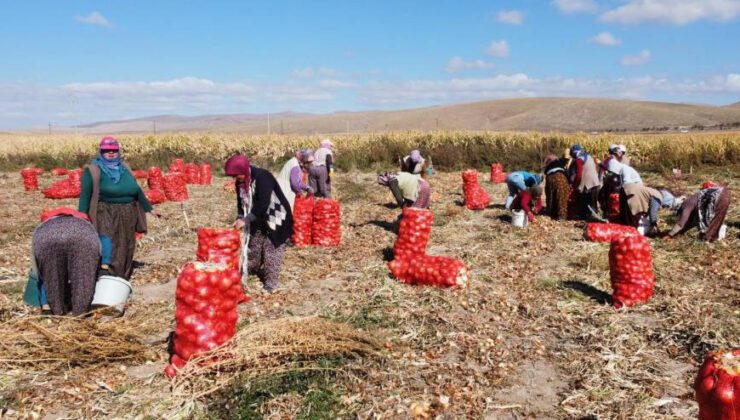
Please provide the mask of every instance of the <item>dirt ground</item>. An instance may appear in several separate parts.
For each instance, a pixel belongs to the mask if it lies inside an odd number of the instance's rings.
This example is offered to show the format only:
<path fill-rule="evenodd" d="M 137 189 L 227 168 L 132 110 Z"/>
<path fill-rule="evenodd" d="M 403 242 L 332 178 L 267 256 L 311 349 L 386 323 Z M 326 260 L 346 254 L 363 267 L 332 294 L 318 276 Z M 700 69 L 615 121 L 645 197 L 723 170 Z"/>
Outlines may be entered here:
<path fill-rule="evenodd" d="M 479 179 L 495 204 L 477 213 L 462 207 L 460 173 L 443 173 L 432 176 L 434 222 L 428 253 L 459 258 L 468 266 L 472 280 L 468 288 L 447 290 L 402 285 L 393 279 L 385 265 L 395 239 L 394 222 L 399 213 L 388 190 L 376 184 L 374 173 L 339 173 L 336 191 L 342 206 L 342 245 L 337 248 L 288 248 L 279 293 L 264 296 L 256 279 L 250 279 L 251 302 L 240 307 L 241 325 L 293 315 L 316 315 L 351 324 L 381 338 L 385 344 L 384 359 L 347 360 L 327 381 L 316 386 L 332 395 L 331 417 L 376 418 L 434 417 L 441 418 L 692 418 L 698 411 L 692 395 L 692 381 L 706 350 L 740 345 L 740 276 L 736 267 L 740 237 L 737 175 L 731 170 L 718 172 L 717 181 L 730 182 L 735 198 L 728 220 L 728 239 L 712 244 L 698 242 L 695 231 L 671 241 L 652 240 L 656 293 L 649 303 L 618 311 L 611 306 L 607 255 L 609 245 L 583 241 L 583 223 L 551 221 L 543 216 L 526 230 L 513 228 L 502 205 L 507 188 Z M 196 232 L 186 227 L 179 204 L 166 203 L 157 207 L 165 218 L 150 222 L 150 233 L 137 246 L 134 293 L 122 322 L 141 327 L 142 338 L 153 351 L 150 361 L 137 365 L 117 364 L 39 374 L 9 370 L 0 371 L 0 410 L 9 417 L 78 418 L 82 417 L 213 416 L 215 396 L 188 404 L 169 400 L 170 381 L 161 375 L 166 361 L 166 336 L 174 327 L 174 288 L 178 269 L 195 255 Z M 38 193 L 23 193 L 19 174 L 0 174 L 0 303 L 3 318 L 27 316 L 34 311 L 18 304 L 28 268 L 30 237 L 43 208 L 76 204 L 76 200 L 47 201 Z M 212 186 L 191 186 L 187 210 L 191 226 L 227 226 L 236 213 L 235 196 L 222 190 L 223 178 L 215 178 Z M 291 418 L 316 404 L 315 393 L 290 391 L 261 398 L 257 412 L 266 418 Z M 675 184 L 694 192 L 703 178 L 697 174 Z M 650 185 L 668 182 L 655 174 L 643 174 Z M 41 177 L 42 187 L 52 182 L 47 174 Z M 664 212 L 662 220 L 671 222 L 673 217 Z"/>

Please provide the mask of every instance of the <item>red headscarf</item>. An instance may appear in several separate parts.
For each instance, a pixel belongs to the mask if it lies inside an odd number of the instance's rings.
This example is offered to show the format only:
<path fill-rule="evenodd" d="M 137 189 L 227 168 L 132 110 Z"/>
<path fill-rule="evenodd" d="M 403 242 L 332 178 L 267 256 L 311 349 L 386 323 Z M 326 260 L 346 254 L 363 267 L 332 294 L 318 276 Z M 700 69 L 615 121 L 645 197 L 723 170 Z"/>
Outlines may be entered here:
<path fill-rule="evenodd" d="M 246 193 L 249 192 L 249 188 L 251 181 L 251 170 L 249 158 L 240 154 L 238 154 L 231 157 L 226 161 L 224 171 L 227 176 L 235 177 L 240 175 L 244 175 L 245 179 L 243 183 L 236 185 L 241 185 L 242 190 Z"/>

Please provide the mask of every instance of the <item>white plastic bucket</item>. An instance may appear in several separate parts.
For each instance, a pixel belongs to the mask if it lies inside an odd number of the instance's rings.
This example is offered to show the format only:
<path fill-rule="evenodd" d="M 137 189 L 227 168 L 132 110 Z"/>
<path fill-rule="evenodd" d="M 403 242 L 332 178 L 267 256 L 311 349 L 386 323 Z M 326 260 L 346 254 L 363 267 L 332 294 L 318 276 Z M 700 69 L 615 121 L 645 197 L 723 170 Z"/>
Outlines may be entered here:
<path fill-rule="evenodd" d="M 650 233 L 651 229 L 651 226 L 649 218 L 643 215 L 644 216 L 641 216 L 638 222 L 637 231 L 638 231 L 640 235 L 645 236 Z"/>
<path fill-rule="evenodd" d="M 727 231 L 727 226 L 726 224 L 722 224 L 718 232 L 718 240 L 722 240 L 725 239 Z"/>
<path fill-rule="evenodd" d="M 512 224 L 517 227 L 522 228 L 526 227 L 528 224 L 528 220 L 526 216 L 526 213 L 522 210 L 513 210 L 512 213 Z"/>
<path fill-rule="evenodd" d="M 125 303 L 132 291 L 132 288 L 130 283 L 124 279 L 115 276 L 103 275 L 98 278 L 92 303 L 91 306 L 114 306 Z"/>

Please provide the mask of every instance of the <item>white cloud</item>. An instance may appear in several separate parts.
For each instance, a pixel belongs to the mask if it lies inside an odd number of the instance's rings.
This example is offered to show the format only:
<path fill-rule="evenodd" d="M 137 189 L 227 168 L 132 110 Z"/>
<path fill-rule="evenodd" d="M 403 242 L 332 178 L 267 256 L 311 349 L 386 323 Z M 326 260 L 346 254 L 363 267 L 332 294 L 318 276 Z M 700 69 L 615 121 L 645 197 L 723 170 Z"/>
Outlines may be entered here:
<path fill-rule="evenodd" d="M 356 83 L 352 82 L 334 79 L 322 79 L 324 80 L 319 80 L 316 84 L 318 87 L 328 89 L 347 89 L 352 88 L 357 86 Z"/>
<path fill-rule="evenodd" d="M 486 47 L 484 51 L 488 55 L 496 57 L 507 57 L 509 54 L 509 47 L 507 41 L 503 40 L 497 41 L 495 40 L 490 43 L 488 47 Z"/>
<path fill-rule="evenodd" d="M 626 56 L 621 58 L 620 63 L 623 66 L 635 66 L 642 65 L 647 63 L 651 57 L 651 51 L 646 49 L 641 51 L 639 55 L 633 56 Z"/>
<path fill-rule="evenodd" d="M 621 39 L 617 38 L 612 34 L 608 32 L 602 32 L 590 39 L 591 42 L 597 44 L 607 46 L 616 46 L 621 44 Z"/>
<path fill-rule="evenodd" d="M 598 6 L 595 0 L 554 0 L 552 3 L 562 12 L 567 14 L 583 12 L 594 12 L 597 10 Z"/>
<path fill-rule="evenodd" d="M 104 17 L 97 11 L 92 11 L 89 15 L 85 16 L 76 16 L 75 20 L 81 23 L 98 26 L 107 27 L 110 25 L 109 21 Z"/>
<path fill-rule="evenodd" d="M 455 73 L 463 70 L 482 69 L 490 69 L 494 67 L 494 64 L 483 60 L 475 60 L 467 61 L 457 56 L 450 59 L 444 69 L 448 73 Z"/>
<path fill-rule="evenodd" d="M 726 77 L 726 82 L 725 80 L 726 85 L 730 90 L 740 92 L 740 74 L 728 74 Z"/>
<path fill-rule="evenodd" d="M 599 20 L 610 23 L 633 24 L 645 22 L 657 22 L 678 25 L 683 25 L 704 19 L 722 22 L 734 20 L 740 15 L 740 0 L 627 0 L 625 4 L 602 14 Z"/>
<path fill-rule="evenodd" d="M 317 71 L 318 76 L 333 78 L 338 76 L 339 72 L 336 70 L 332 68 L 320 67 Z"/>
<path fill-rule="evenodd" d="M 502 23 L 516 25 L 521 25 L 524 20 L 524 16 L 522 12 L 515 10 L 502 10 L 497 15 L 497 20 Z"/>
<path fill-rule="evenodd" d="M 309 67 L 307 67 L 307 68 L 295 70 L 290 73 L 290 77 L 297 79 L 310 79 L 314 77 L 315 72 L 313 68 Z"/>

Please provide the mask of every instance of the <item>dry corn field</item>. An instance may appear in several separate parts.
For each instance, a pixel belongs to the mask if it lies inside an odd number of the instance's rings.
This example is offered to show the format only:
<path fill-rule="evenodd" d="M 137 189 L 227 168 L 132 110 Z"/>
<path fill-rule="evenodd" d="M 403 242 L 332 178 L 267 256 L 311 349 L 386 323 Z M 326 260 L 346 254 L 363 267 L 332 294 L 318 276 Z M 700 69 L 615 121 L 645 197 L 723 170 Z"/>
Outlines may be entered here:
<path fill-rule="evenodd" d="M 0 417 L 113 418 L 484 418 L 497 419 L 552 418 L 696 418 L 692 383 L 707 350 L 740 346 L 740 277 L 737 266 L 740 232 L 739 135 L 731 133 L 678 135 L 572 136 L 529 134 L 405 134 L 336 138 L 338 169 L 335 187 L 342 211 L 342 245 L 337 248 L 287 248 L 278 294 L 262 295 L 256 278 L 250 278 L 250 302 L 240 306 L 240 322 L 233 357 L 222 364 L 241 369 L 221 372 L 218 365 L 173 381 L 161 375 L 167 359 L 167 334 L 174 329 L 174 287 L 178 269 L 195 256 L 196 233 L 187 228 L 177 203 L 156 206 L 164 218 L 151 221 L 149 234 L 137 244 L 133 294 L 123 318 L 78 320 L 40 317 L 20 302 L 28 268 L 31 235 L 42 209 L 59 205 L 76 206 L 76 200 L 46 201 L 39 192 L 25 193 L 17 169 L 28 164 L 75 167 L 92 158 L 97 138 L 0 137 L 0 201 L 0 358 Z M 713 245 L 697 241 L 695 230 L 672 241 L 651 240 L 656 291 L 649 303 L 618 311 L 611 306 L 607 244 L 585 242 L 582 222 L 553 222 L 544 216 L 525 230 L 513 228 L 503 207 L 506 185 L 488 183 L 486 164 L 501 160 L 507 170 L 537 167 L 538 158 L 574 142 L 581 142 L 587 150 L 604 150 L 609 143 L 625 143 L 646 183 L 693 192 L 707 178 L 730 185 L 735 200 L 728 216 L 728 238 Z M 398 213 L 389 190 L 376 184 L 373 169 L 393 170 L 395 157 L 417 145 L 432 156 L 438 172 L 430 177 L 434 218 L 428 253 L 462 259 L 472 279 L 467 289 L 442 289 L 406 286 L 394 280 L 386 266 L 395 238 L 394 223 Z M 219 162 L 231 152 L 244 149 L 272 168 L 298 146 L 314 146 L 319 138 L 268 138 L 189 134 L 154 137 L 120 137 L 125 157 L 136 169 L 174 159 Z M 225 178 L 216 176 L 211 186 L 189 186 L 188 214 L 192 226 L 227 226 L 234 219 L 235 195 L 222 189 Z M 478 167 L 481 183 L 495 203 L 479 213 L 462 206 L 460 168 Z M 684 176 L 670 178 L 668 168 L 681 165 Z M 664 229 L 676 219 L 664 212 L 660 214 Z M 41 189 L 53 182 L 48 173 L 39 178 Z M 109 333 L 112 343 L 100 344 Z"/>

